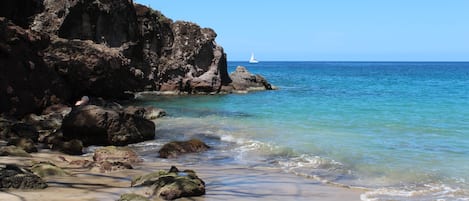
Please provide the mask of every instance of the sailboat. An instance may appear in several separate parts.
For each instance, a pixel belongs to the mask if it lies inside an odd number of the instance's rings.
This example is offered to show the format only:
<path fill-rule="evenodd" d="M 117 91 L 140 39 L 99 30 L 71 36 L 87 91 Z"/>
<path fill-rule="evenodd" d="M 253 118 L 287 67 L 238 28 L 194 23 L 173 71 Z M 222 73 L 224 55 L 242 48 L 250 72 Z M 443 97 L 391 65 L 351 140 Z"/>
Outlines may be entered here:
<path fill-rule="evenodd" d="M 260 63 L 259 62 L 259 61 L 255 59 L 254 54 L 255 53 L 251 53 L 251 56 L 249 60 L 249 63 L 254 64 Z"/>

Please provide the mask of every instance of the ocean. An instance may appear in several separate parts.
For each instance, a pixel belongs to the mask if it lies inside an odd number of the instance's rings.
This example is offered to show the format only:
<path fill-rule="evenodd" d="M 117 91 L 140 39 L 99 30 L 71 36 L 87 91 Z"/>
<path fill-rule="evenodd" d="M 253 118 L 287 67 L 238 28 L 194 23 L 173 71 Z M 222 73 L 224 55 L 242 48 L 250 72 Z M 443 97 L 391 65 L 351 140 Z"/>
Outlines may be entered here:
<path fill-rule="evenodd" d="M 229 164 L 238 164 L 250 167 L 272 167 L 281 168 L 286 172 L 321 181 L 328 184 L 369 189 L 361 196 L 361 200 L 469 200 L 469 63 L 457 62 L 264 62 L 250 65 L 246 62 L 228 62 L 230 73 L 239 65 L 246 66 L 251 73 L 260 74 L 279 89 L 272 91 L 262 91 L 245 94 L 237 94 L 202 96 L 149 96 L 141 99 L 140 104 L 153 106 L 165 109 L 169 115 L 157 121 L 156 140 L 133 145 L 148 160 L 157 160 L 157 151 L 165 143 L 171 140 L 201 139 L 213 148 L 209 152 L 187 155 L 176 160 L 183 163 L 220 165 Z"/>

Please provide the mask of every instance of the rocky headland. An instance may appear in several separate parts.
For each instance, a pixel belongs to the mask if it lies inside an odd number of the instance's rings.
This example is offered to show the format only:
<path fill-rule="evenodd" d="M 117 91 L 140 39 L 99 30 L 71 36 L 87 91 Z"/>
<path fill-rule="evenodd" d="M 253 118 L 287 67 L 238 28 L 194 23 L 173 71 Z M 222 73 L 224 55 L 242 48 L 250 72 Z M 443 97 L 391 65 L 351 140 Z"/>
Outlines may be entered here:
<path fill-rule="evenodd" d="M 239 67 L 230 75 L 227 69 L 227 56 L 222 47 L 215 42 L 217 34 L 211 28 L 202 28 L 195 23 L 171 20 L 158 11 L 135 3 L 131 0 L 8 0 L 0 2 L 0 156 L 27 158 L 26 162 L 19 164 L 0 164 L 0 188 L 40 189 L 47 187 L 47 183 L 39 177 L 51 176 L 42 173 L 60 172 L 60 176 L 70 176 L 53 163 L 46 161 L 34 161 L 30 158 L 36 152 L 48 149 L 70 155 L 82 155 L 84 147 L 92 145 L 106 146 L 111 145 L 120 146 L 155 139 L 155 119 L 165 115 L 164 111 L 151 107 L 130 106 L 137 93 L 145 92 L 161 94 L 205 94 L 242 93 L 254 90 L 269 90 L 273 88 L 262 76 L 249 73 L 244 67 Z M 155 193 L 164 198 L 172 199 L 181 196 L 200 195 L 205 193 L 204 184 L 193 172 L 180 172 L 174 169 L 159 176 L 162 180 L 151 180 L 156 186 Z M 128 158 L 139 158 L 129 150 L 121 150 L 114 147 L 97 151 L 93 160 L 68 161 L 63 157 L 61 163 L 104 173 L 122 169 L 131 169 L 136 161 L 128 162 Z M 180 154 L 205 151 L 210 148 L 201 141 L 192 140 L 187 142 L 172 142 L 159 152 L 161 157 L 176 157 Z M 165 190 L 168 183 L 182 181 L 181 175 L 196 179 L 195 194 Z M 104 158 L 101 152 L 112 155 Z M 165 174 L 176 176 L 172 179 Z"/>

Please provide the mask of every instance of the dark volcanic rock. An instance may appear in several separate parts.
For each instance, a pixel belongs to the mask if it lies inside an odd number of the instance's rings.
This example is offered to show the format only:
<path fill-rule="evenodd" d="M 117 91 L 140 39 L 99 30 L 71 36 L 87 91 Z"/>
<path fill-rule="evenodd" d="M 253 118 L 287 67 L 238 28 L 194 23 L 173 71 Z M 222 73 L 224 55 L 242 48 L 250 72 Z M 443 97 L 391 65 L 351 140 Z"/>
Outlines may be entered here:
<path fill-rule="evenodd" d="M 62 125 L 63 136 L 67 139 L 80 139 L 85 146 L 92 145 L 125 145 L 143 141 L 153 139 L 155 134 L 155 124 L 151 121 L 136 115 L 123 112 L 125 111 L 108 109 L 93 105 L 86 105 L 74 108 L 64 119 Z"/>
<path fill-rule="evenodd" d="M 47 184 L 38 176 L 34 174 L 30 171 L 19 167 L 15 165 L 6 164 L 8 165 L 0 165 L 0 189 L 14 188 L 17 189 L 43 189 L 47 187 Z"/>
<path fill-rule="evenodd" d="M 188 153 L 196 153 L 205 151 L 209 149 L 210 147 L 201 141 L 196 139 L 191 139 L 193 140 L 185 141 L 175 141 L 164 145 L 159 151 L 159 156 L 162 158 L 174 158 L 181 154 Z"/>
<path fill-rule="evenodd" d="M 103 43 L 112 47 L 120 47 L 124 42 L 136 41 L 137 37 L 137 24 L 136 15 L 133 6 L 132 1 L 126 0 L 100 1 L 90 0 L 81 0 L 69 8 L 68 13 L 58 31 L 58 36 L 62 38 L 72 39 L 91 40 L 97 43 Z"/>
<path fill-rule="evenodd" d="M 105 45 L 93 43 L 92 41 L 69 40 L 63 39 L 56 39 L 51 44 L 45 53 L 45 62 L 57 71 L 69 85 L 76 100 L 84 94 L 92 96 L 107 98 L 127 98 L 125 91 L 132 91 L 139 88 L 143 88 L 143 84 L 138 83 L 140 78 L 132 73 L 127 58 L 124 57 L 119 48 L 110 48 Z"/>
<path fill-rule="evenodd" d="M 230 80 L 226 70 L 227 66 L 225 54 L 222 47 L 218 46 L 215 42 L 216 33 L 211 29 L 206 28 L 202 29 L 196 24 L 185 22 L 177 22 L 172 25 L 173 34 L 174 38 L 172 44 L 171 54 L 160 59 L 160 65 L 158 69 L 158 78 L 157 82 L 159 86 L 159 91 L 171 91 L 187 93 L 200 93 L 204 94 L 220 92 L 222 85 L 228 85 Z"/>
<path fill-rule="evenodd" d="M 0 113 L 17 117 L 30 113 L 40 114 L 43 109 L 50 105 L 60 103 L 69 104 L 83 96 L 102 97 L 106 99 L 129 99 L 132 92 L 151 91 L 179 94 L 199 94 L 228 93 L 245 89 L 245 83 L 233 82 L 227 72 L 227 58 L 222 47 L 215 42 L 216 34 L 212 29 L 200 27 L 194 23 L 178 21 L 174 22 L 158 12 L 129 0 L 15 0 L 1 1 L 0 13 L 24 27 L 30 26 L 30 31 L 14 25 L 4 18 L 0 18 Z M 270 86 L 261 76 L 246 78 L 254 81 L 255 86 L 248 85 L 249 89 L 263 85 L 267 90 Z"/>
<path fill-rule="evenodd" d="M 42 50 L 48 46 L 49 39 L 43 35 L 35 33 L 12 24 L 5 18 L 0 18 L 0 113 L 3 113 L 14 116 L 21 116 L 28 113 L 39 112 L 49 105 L 61 102 L 69 98 L 68 89 L 66 85 L 53 69 L 51 69 L 42 61 Z"/>
<path fill-rule="evenodd" d="M 44 8 L 42 4 L 43 0 L 2 0 L 0 3 L 0 17 L 5 17 L 11 20 L 16 24 L 24 28 L 27 28 L 33 19 L 35 14 L 41 12 Z"/>

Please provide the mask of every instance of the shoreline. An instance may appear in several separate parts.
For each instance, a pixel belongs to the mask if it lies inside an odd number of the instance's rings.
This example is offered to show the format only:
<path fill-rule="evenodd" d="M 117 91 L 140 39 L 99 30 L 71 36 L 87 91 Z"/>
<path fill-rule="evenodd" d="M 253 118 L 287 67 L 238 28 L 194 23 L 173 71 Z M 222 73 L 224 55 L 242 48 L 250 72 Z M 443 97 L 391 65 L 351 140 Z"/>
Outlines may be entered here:
<path fill-rule="evenodd" d="M 192 165 L 163 162 L 144 162 L 134 165 L 134 169 L 118 171 L 109 173 L 96 173 L 84 168 L 77 168 L 69 165 L 63 158 L 68 160 L 88 159 L 92 156 L 71 156 L 56 152 L 42 150 L 38 153 L 34 153 L 32 158 L 12 157 L 0 157 L 0 164 L 12 163 L 23 166 L 35 161 L 50 161 L 72 173 L 72 176 L 60 177 L 51 177 L 45 178 L 49 187 L 42 190 L 19 190 L 13 189 L 0 192 L 0 200 L 19 201 L 63 200 L 78 201 L 110 200 L 114 201 L 118 199 L 121 194 L 141 191 L 141 188 L 130 187 L 130 181 L 133 176 L 144 174 L 158 170 L 165 170 L 174 165 L 181 169 L 191 169 L 196 171 L 199 176 L 206 184 L 206 196 L 182 198 L 178 200 L 195 200 L 199 201 L 218 200 L 316 200 L 326 201 L 360 200 L 360 196 L 366 190 L 358 189 L 353 189 L 329 185 L 307 178 L 285 172 L 278 168 L 260 168 L 237 165 Z"/>

